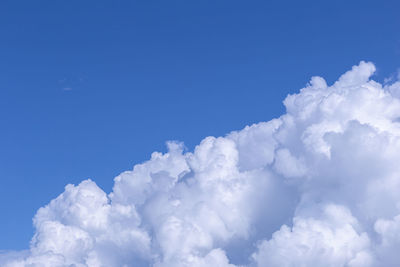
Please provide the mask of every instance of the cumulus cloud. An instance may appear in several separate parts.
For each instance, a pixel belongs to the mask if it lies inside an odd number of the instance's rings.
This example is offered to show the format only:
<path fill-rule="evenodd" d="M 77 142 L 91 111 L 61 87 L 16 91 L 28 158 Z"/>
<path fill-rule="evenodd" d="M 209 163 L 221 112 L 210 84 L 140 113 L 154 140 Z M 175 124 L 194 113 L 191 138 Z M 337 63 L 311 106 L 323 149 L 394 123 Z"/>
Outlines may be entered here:
<path fill-rule="evenodd" d="M 357 221 L 345 207 L 333 205 L 327 205 L 317 217 L 295 217 L 291 228 L 285 225 L 281 227 L 280 231 L 275 232 L 270 240 L 262 242 L 258 248 L 258 252 L 253 255 L 254 260 L 261 266 L 358 266 L 371 266 L 373 259 L 370 250 L 370 242 L 367 233 L 358 231 Z"/>
<path fill-rule="evenodd" d="M 370 62 L 362 62 L 342 75 L 334 84 L 328 85 L 322 77 L 313 77 L 307 86 L 284 100 L 286 111 L 281 117 L 249 126 L 221 137 L 207 137 L 191 152 L 185 152 L 181 143 L 168 142 L 168 153 L 154 152 L 149 160 L 115 177 L 113 191 L 107 195 L 90 179 L 75 185 L 67 185 L 64 192 L 44 207 L 40 208 L 34 218 L 35 233 L 28 252 L 3 252 L 0 257 L 1 266 L 86 266 L 90 267 L 137 266 L 219 266 L 223 267 L 246 266 L 396 266 L 400 259 L 397 252 L 400 247 L 400 135 L 400 83 L 396 81 L 383 85 L 371 79 L 376 67 Z"/>

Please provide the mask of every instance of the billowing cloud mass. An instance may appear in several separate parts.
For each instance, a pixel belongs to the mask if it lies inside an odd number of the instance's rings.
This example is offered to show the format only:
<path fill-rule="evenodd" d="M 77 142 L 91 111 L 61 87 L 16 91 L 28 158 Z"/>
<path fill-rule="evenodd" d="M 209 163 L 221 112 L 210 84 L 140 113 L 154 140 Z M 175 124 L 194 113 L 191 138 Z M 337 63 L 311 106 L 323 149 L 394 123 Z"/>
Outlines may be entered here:
<path fill-rule="evenodd" d="M 351 267 L 384 266 L 397 266 L 400 261 L 400 126 L 400 82 L 382 85 L 370 79 L 376 69 L 372 63 L 361 62 L 329 86 L 322 77 L 313 77 L 308 85 L 298 93 L 287 96 L 284 102 L 286 113 L 279 118 L 249 126 L 222 137 L 207 137 L 191 152 L 185 152 L 183 144 L 169 141 L 167 154 L 154 152 L 149 160 L 116 177 L 112 193 L 106 194 L 92 180 L 86 180 L 77 185 L 67 185 L 64 192 L 46 206 L 39 209 L 34 218 L 35 233 L 32 239 L 29 252 L 7 255 L 3 253 L 1 266 L 13 267 L 24 266 L 63 266 L 90 267 L 153 266 L 157 267 L 256 266 L 284 267 L 289 266 L 347 266 Z"/>

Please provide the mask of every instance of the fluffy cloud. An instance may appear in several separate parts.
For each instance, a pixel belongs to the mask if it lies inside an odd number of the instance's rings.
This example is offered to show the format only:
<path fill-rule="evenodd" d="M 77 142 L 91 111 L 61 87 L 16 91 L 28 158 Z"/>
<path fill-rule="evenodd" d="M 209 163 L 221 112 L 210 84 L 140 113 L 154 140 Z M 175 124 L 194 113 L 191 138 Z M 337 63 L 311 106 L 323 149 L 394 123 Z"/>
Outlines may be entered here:
<path fill-rule="evenodd" d="M 312 217 L 304 218 L 299 216 L 294 218 L 292 229 L 285 225 L 278 231 L 274 233 L 271 240 L 262 242 L 259 246 L 258 252 L 252 256 L 259 266 L 347 266 L 351 267 L 360 266 L 364 267 L 371 266 L 374 260 L 370 250 L 370 241 L 366 232 L 359 233 L 356 219 L 350 213 L 347 209 L 341 206 L 327 205 L 317 219 Z"/>
<path fill-rule="evenodd" d="M 382 85 L 370 79 L 376 69 L 372 63 L 362 62 L 343 75 L 330 87 L 322 77 L 313 77 L 308 85 L 298 93 L 287 96 L 284 102 L 286 113 L 279 118 L 249 126 L 222 137 L 207 137 L 191 152 L 184 152 L 182 143 L 170 142 L 166 154 L 154 152 L 149 160 L 116 177 L 112 193 L 106 194 L 89 179 L 77 185 L 67 185 L 64 192 L 46 206 L 39 209 L 34 219 L 35 232 L 29 252 L 3 252 L 0 256 L 1 266 L 86 266 L 90 267 L 137 266 L 273 266 L 395 266 L 400 259 L 397 252 L 400 247 L 400 164 L 400 117 L 399 82 Z"/>

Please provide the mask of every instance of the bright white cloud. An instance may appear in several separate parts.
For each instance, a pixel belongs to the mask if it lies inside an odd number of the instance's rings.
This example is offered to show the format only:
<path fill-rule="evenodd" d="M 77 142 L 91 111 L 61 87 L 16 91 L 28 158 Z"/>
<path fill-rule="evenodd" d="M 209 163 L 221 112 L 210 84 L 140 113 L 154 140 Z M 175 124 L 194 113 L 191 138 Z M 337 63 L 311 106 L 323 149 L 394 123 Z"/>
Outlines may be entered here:
<path fill-rule="evenodd" d="M 136 266 L 273 266 L 395 266 L 400 260 L 397 252 L 400 247 L 400 137 L 400 82 L 382 85 L 370 79 L 376 69 L 372 63 L 362 62 L 343 75 L 332 86 L 328 86 L 322 77 L 313 77 L 308 85 L 296 94 L 289 95 L 284 102 L 287 113 L 274 120 L 259 123 L 231 133 L 224 137 L 207 137 L 191 152 L 183 152 L 183 145 L 175 142 L 168 143 L 168 153 L 154 152 L 149 160 L 116 177 L 112 193 L 107 195 L 91 179 L 76 185 L 67 185 L 63 193 L 37 212 L 34 219 L 35 232 L 29 252 L 0 254 L 1 266 L 87 266 L 91 267 Z"/>
<path fill-rule="evenodd" d="M 317 218 L 311 217 L 305 218 L 296 216 L 293 220 L 293 225 L 291 229 L 287 225 L 282 226 L 280 230 L 274 233 L 271 240 L 262 242 L 258 248 L 258 252 L 253 257 L 258 266 L 279 266 L 283 267 L 288 266 L 360 266 L 364 267 L 371 266 L 373 262 L 373 257 L 370 251 L 370 241 L 366 232 L 359 233 L 358 229 L 357 221 L 345 207 L 333 205 L 328 205 L 323 208 L 322 214 L 318 214 Z"/>

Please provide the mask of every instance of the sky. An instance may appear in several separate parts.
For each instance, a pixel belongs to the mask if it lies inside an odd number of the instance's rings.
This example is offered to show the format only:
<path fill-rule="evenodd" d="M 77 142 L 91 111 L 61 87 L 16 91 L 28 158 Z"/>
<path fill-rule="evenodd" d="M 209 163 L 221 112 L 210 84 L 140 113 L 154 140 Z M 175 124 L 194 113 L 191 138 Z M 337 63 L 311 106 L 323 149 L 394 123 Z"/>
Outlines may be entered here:
<path fill-rule="evenodd" d="M 166 140 L 177 140 L 184 143 L 184 151 L 191 152 L 206 136 L 221 136 L 254 123 L 271 120 L 289 112 L 282 102 L 288 94 L 298 93 L 299 89 L 306 86 L 312 76 L 322 76 L 330 86 L 344 73 L 363 60 L 374 62 L 373 80 L 386 84 L 389 78 L 396 80 L 400 60 L 399 1 L 140 1 L 5 1 L 0 2 L 0 213 L 0 250 L 21 250 L 29 248 L 29 243 L 35 231 L 31 221 L 38 209 L 62 193 L 67 184 L 78 184 L 89 177 L 107 194 L 115 190 L 114 177 L 151 157 L 153 151 L 167 152 Z M 349 215 L 347 210 L 341 210 L 340 214 L 352 222 L 354 216 L 360 220 L 359 215 Z M 265 241 L 255 258 L 264 259 L 262 247 L 268 247 L 271 241 Z M 285 149 L 275 156 L 291 159 Z M 328 206 L 321 209 L 328 214 L 330 210 L 342 208 Z M 312 224 L 302 213 L 298 218 Z M 172 264 L 165 259 L 159 264 Z M 220 255 L 218 250 L 209 255 Z M 121 198 L 115 202 L 125 203 Z"/>

